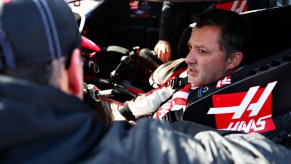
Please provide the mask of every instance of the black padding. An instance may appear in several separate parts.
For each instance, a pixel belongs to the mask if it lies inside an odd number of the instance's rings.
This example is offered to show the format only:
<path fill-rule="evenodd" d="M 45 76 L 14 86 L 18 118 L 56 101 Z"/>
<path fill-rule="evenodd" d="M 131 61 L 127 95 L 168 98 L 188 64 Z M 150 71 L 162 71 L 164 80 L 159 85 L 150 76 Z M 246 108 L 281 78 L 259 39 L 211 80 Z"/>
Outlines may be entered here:
<path fill-rule="evenodd" d="M 279 52 L 283 50 L 291 47 L 291 6 L 285 6 L 287 7 L 274 8 L 272 9 L 262 10 L 255 12 L 248 13 L 243 15 L 248 19 L 250 23 L 251 33 L 251 40 L 244 54 L 244 63 L 249 64 Z"/>

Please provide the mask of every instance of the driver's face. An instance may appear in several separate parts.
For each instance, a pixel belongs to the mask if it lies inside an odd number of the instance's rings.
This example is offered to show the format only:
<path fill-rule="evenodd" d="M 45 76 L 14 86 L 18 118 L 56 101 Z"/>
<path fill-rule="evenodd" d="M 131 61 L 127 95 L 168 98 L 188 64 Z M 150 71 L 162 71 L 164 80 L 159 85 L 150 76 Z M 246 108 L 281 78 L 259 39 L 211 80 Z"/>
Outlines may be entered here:
<path fill-rule="evenodd" d="M 200 28 L 194 28 L 192 31 L 191 36 L 188 42 L 189 48 L 189 53 L 184 61 L 188 64 L 188 79 L 190 83 L 194 86 L 198 86 L 208 84 L 215 81 L 221 79 L 227 75 L 227 61 L 224 53 L 218 42 L 220 35 L 220 31 L 219 27 L 215 26 L 204 26 Z"/>

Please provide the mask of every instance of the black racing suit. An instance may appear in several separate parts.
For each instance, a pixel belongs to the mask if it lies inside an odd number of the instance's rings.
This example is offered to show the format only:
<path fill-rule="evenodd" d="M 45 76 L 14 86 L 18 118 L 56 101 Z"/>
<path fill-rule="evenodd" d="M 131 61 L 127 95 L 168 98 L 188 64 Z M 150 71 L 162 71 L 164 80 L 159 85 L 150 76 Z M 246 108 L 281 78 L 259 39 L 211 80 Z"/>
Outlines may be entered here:
<path fill-rule="evenodd" d="M 189 24 L 193 23 L 193 17 L 197 14 L 201 12 L 212 8 L 215 7 L 213 2 L 177 2 L 175 3 L 166 1 L 163 4 L 160 21 L 160 25 L 159 40 L 165 40 L 169 42 L 171 46 L 172 52 L 172 60 L 186 57 L 187 54 L 180 52 L 188 44 L 179 43 L 180 38 L 182 33 L 186 28 Z M 182 48 L 180 47 L 182 46 L 184 47 Z"/>

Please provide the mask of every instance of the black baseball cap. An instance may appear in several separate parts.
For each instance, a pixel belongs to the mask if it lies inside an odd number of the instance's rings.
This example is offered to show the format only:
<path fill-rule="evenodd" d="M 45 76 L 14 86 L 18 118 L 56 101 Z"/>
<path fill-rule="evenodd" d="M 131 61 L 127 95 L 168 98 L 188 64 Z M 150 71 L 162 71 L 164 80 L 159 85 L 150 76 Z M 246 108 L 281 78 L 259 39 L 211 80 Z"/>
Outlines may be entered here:
<path fill-rule="evenodd" d="M 79 32 L 77 23 L 71 10 L 67 3 L 63 0 L 10 0 L 3 3 L 3 11 L 1 17 L 0 41 L 1 45 L 0 58 L 0 69 L 5 68 L 11 69 L 35 63 L 50 61 L 58 58 L 62 56 L 69 57 L 71 54 L 74 48 L 79 48 L 81 44 L 81 37 Z"/>

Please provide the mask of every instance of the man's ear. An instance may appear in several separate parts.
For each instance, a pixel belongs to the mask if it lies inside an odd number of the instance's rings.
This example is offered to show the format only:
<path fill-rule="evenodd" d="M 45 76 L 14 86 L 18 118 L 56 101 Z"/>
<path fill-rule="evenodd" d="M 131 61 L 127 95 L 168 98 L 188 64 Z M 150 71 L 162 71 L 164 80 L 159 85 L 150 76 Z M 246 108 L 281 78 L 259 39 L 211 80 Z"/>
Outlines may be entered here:
<path fill-rule="evenodd" d="M 78 49 L 74 49 L 74 52 L 73 50 L 70 63 L 70 67 L 68 68 L 67 68 L 68 86 L 69 84 L 68 88 L 71 94 L 76 96 L 80 98 L 81 99 L 83 99 L 83 69 L 82 62 L 80 58 L 80 50 Z"/>
<path fill-rule="evenodd" d="M 242 62 L 243 56 L 242 52 L 238 51 L 240 52 L 236 52 L 230 55 L 229 59 L 228 57 L 228 62 L 227 69 L 231 70 L 237 68 L 240 63 Z"/>

